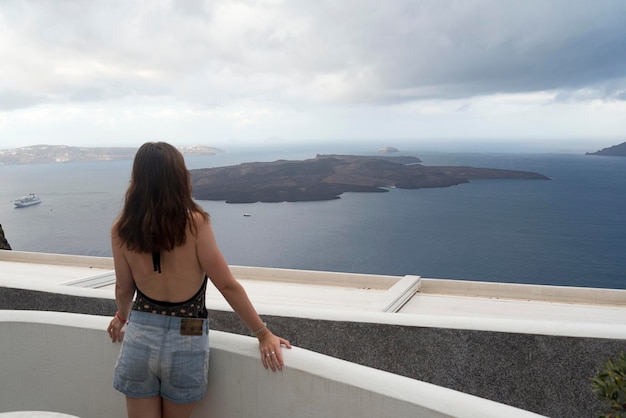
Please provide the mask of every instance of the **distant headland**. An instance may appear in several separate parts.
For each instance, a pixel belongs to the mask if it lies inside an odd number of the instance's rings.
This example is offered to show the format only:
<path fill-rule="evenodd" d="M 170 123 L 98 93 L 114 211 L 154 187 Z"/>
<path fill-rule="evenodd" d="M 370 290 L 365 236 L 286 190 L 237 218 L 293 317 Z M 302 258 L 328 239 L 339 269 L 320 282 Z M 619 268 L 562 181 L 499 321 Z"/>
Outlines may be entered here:
<path fill-rule="evenodd" d="M 279 160 L 274 162 L 252 162 L 231 166 L 191 170 L 195 199 L 204 200 L 224 201 L 231 203 L 318 201 L 337 199 L 343 192 L 386 192 L 390 188 L 410 189 L 444 187 L 467 183 L 472 179 L 536 179 L 549 180 L 547 176 L 532 172 L 484 168 L 443 166 L 423 166 L 418 157 L 400 156 L 318 155 L 314 158 L 300 161 Z"/>
<path fill-rule="evenodd" d="M 590 155 L 611 156 L 626 156 L 626 142 L 620 144 L 605 148 L 595 152 L 587 152 L 586 155 Z"/>
<path fill-rule="evenodd" d="M 0 149 L 0 164 L 22 164 L 57 163 L 128 160 L 132 160 L 138 148 L 122 147 L 77 147 L 61 145 L 35 145 L 25 147 L 10 149 Z M 186 147 L 178 147 L 179 151 L 185 155 L 213 155 L 225 152 L 217 148 L 197 145 Z"/>
<path fill-rule="evenodd" d="M 5 236 L 5 234 L 1 224 L 0 225 L 0 250 L 10 250 L 12 249 Z"/>

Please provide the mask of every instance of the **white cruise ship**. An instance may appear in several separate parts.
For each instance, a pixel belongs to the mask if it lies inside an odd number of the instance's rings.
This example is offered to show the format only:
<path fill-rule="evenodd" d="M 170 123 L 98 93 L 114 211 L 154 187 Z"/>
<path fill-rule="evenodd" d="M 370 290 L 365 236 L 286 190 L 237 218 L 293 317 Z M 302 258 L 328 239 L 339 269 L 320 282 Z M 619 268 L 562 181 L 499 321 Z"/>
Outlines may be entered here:
<path fill-rule="evenodd" d="M 34 193 L 30 193 L 27 195 L 25 195 L 13 201 L 14 205 L 18 208 L 23 207 L 34 205 L 41 203 L 41 199 L 36 195 Z"/>

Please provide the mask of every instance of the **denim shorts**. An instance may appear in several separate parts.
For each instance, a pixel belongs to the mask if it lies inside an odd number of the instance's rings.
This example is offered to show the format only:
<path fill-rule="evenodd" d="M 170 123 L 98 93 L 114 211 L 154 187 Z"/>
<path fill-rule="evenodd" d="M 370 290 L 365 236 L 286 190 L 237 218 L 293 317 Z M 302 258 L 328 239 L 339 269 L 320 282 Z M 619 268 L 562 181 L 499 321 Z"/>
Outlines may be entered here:
<path fill-rule="evenodd" d="M 113 387 L 127 396 L 137 398 L 148 398 L 158 396 L 177 404 L 182 404 L 195 402 L 203 398 L 207 391 L 208 379 L 209 356 L 208 319 L 202 319 L 201 335 L 181 335 L 181 318 L 135 311 L 133 310 L 129 318 L 122 345 L 115 367 L 113 379 Z"/>

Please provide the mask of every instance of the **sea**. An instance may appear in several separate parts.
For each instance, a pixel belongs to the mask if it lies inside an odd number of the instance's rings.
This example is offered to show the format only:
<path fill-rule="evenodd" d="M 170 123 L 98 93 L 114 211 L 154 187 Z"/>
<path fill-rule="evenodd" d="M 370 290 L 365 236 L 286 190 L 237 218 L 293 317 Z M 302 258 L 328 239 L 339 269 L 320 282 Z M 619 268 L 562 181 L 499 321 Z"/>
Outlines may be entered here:
<path fill-rule="evenodd" d="M 230 204 L 219 201 L 197 201 L 210 215 L 220 248 L 231 265 L 377 274 L 398 276 L 411 275 L 433 278 L 603 288 L 626 289 L 626 158 L 563 154 L 489 152 L 440 152 L 415 149 L 391 155 L 411 155 L 419 157 L 425 165 L 455 165 L 532 171 L 547 175 L 551 180 L 475 180 L 453 187 L 410 190 L 390 189 L 385 193 L 346 193 L 336 200 L 317 202 Z M 111 256 L 109 229 L 121 208 L 132 165 L 132 161 L 110 161 L 53 164 L 0 165 L 0 223 L 12 248 L 21 251 L 99 256 Z M 300 160 L 314 157 L 318 153 L 376 154 L 370 149 L 283 149 L 276 147 L 251 150 L 238 150 L 217 155 L 185 157 L 189 169 L 231 165 L 251 161 Z M 31 192 L 41 196 L 42 204 L 15 209 L 10 200 Z"/>

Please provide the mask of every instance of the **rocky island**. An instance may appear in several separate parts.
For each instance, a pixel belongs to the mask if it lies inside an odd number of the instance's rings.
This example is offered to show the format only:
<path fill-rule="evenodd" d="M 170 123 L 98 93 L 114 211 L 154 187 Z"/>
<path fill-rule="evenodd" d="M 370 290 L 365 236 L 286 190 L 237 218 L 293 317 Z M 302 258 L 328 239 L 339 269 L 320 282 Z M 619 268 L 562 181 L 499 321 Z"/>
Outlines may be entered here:
<path fill-rule="evenodd" d="M 337 199 L 343 192 L 386 192 L 390 188 L 410 189 L 444 187 L 467 183 L 472 179 L 550 179 L 543 175 L 532 172 L 470 167 L 438 166 L 423 166 L 417 157 L 400 156 L 318 155 L 314 158 L 301 161 L 280 160 L 273 162 L 259 162 L 245 163 L 233 166 L 191 170 L 194 197 L 199 200 L 214 200 L 234 203 L 316 201 Z"/>
<path fill-rule="evenodd" d="M 590 155 L 613 156 L 626 156 L 626 142 L 620 144 L 605 148 L 595 152 L 590 153 L 588 151 L 585 155 Z"/>

